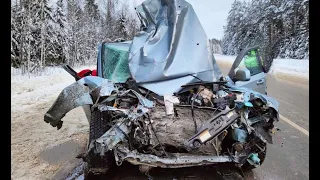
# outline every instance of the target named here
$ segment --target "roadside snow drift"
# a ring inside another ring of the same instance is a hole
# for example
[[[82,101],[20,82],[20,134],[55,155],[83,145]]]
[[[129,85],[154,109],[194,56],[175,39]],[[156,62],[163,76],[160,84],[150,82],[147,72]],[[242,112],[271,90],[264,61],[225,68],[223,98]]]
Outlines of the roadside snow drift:
[[[11,161],[11,178],[16,180],[21,179],[60,179],[54,177],[56,172],[62,167],[69,167],[71,172],[73,167],[68,162],[77,163],[76,155],[81,152],[87,141],[88,133],[88,122],[82,108],[76,109],[66,115],[65,118],[68,123],[64,125],[60,131],[57,130],[43,121],[43,117],[46,112],[59,94],[64,88],[76,80],[61,67],[48,67],[43,73],[35,74],[25,75],[21,75],[21,70],[13,68],[11,70]],[[93,69],[97,66],[84,66],[74,69],[78,72],[82,69]]]

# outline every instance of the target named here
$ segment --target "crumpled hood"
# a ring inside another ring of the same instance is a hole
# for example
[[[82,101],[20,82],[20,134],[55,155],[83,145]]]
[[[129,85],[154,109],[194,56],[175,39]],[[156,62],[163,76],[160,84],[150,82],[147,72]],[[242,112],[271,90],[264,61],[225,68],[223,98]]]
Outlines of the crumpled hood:
[[[146,0],[136,8],[138,16],[140,20],[144,30],[135,36],[129,51],[129,66],[132,77],[142,86],[160,95],[171,94],[180,90],[181,85],[201,80],[210,82],[218,80],[222,75],[220,70],[215,61],[209,46],[208,40],[205,32],[191,5],[183,0]]]

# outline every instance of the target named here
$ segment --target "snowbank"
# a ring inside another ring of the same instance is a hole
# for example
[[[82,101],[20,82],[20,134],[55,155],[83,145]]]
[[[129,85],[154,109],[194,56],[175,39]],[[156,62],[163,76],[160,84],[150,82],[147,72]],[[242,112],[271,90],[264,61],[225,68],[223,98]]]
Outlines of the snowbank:
[[[215,57],[216,61],[222,61],[228,63],[232,65],[232,64],[236,58],[236,56],[230,56],[218,54],[214,54],[214,59]]]
[[[53,97],[58,95],[62,89],[73,83],[75,81],[74,78],[61,67],[47,67],[44,71],[40,73],[36,73],[21,75],[21,69],[11,68],[11,101],[13,105],[12,110],[23,110],[25,107],[21,105],[21,101],[31,102],[44,101],[49,97]],[[88,65],[89,66],[84,66],[76,67],[75,71],[79,72],[82,69],[93,69],[96,67]],[[15,104],[20,104],[20,105],[15,106]]]
[[[26,74],[22,75],[21,70],[22,69],[18,69],[11,67],[11,93],[17,93],[19,94],[27,91],[28,92],[35,90],[40,90],[43,88],[50,88],[54,85],[58,85],[59,84],[63,86],[67,84],[62,84],[65,83],[70,84],[74,82],[74,78],[61,67],[46,67],[43,72],[39,73],[34,73]],[[74,69],[78,72],[83,69],[94,69],[97,67],[93,65],[86,65],[88,66],[83,66],[75,67]],[[20,85],[23,84],[23,86]]]
[[[269,73],[276,74],[280,72],[295,75],[301,75],[305,77],[309,78],[309,60],[307,59],[300,60],[294,59],[274,59],[274,60],[270,69]]]
[[[77,108],[67,113],[63,120],[65,122],[62,128],[58,131],[50,125],[44,122],[43,117],[63,89],[74,82],[74,78],[63,69],[58,67],[47,67],[43,73],[35,73],[28,75],[21,75],[21,69],[11,68],[11,167],[12,171],[11,173],[12,179],[58,179],[53,177],[55,173],[62,167],[73,168],[71,162],[77,162],[75,157],[86,145],[88,134],[88,122],[82,108]],[[75,68],[76,71],[87,68],[92,69],[97,67],[89,65]]]
[[[291,77],[308,80],[309,78],[309,59],[274,59],[274,60],[270,69],[268,73],[273,75],[285,77]],[[214,56],[216,60],[219,64],[226,65],[230,67],[234,61],[236,57],[237,56],[230,56],[218,54],[214,54]]]

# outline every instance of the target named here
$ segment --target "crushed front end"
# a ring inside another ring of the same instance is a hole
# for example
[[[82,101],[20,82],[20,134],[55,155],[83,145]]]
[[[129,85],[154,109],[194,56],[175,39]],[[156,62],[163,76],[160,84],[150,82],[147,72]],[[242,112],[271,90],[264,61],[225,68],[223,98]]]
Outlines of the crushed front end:
[[[179,93],[169,96],[160,96],[142,87],[128,87],[127,83],[121,84],[115,84],[108,80],[98,77],[85,77],[66,88],[45,116],[45,121],[51,123],[51,125],[60,127],[62,115],[72,108],[84,105],[91,105],[91,110],[106,113],[109,118],[102,121],[110,127],[98,138],[90,140],[87,154],[94,154],[103,157],[109,155],[111,151],[118,166],[125,160],[133,164],[152,167],[173,168],[214,164],[230,162],[240,165],[255,167],[260,165],[264,160],[266,153],[266,143],[272,143],[272,131],[274,127],[273,123],[278,120],[277,105],[271,98],[248,89],[233,87],[229,83],[222,81],[211,83],[195,83],[184,86]],[[63,100],[62,97],[68,97]]]
[[[260,165],[265,159],[267,143],[272,143],[272,131],[274,127],[273,123],[278,120],[278,102],[265,95],[246,88],[236,86],[226,80],[223,76],[213,57],[207,42],[207,37],[190,4],[182,0],[147,0],[137,7],[138,14],[143,28],[130,43],[116,44],[110,43],[107,48],[100,46],[97,67],[99,77],[88,76],[81,79],[64,89],[44,117],[45,121],[58,129],[62,127],[62,119],[67,112],[79,106],[85,106],[87,114],[90,106],[90,136],[87,154],[82,157],[90,163],[92,172],[104,172],[112,161],[119,166],[125,161],[141,166],[141,171],[148,171],[151,167],[173,168],[208,165],[222,163],[231,163],[248,168],[253,168]]]

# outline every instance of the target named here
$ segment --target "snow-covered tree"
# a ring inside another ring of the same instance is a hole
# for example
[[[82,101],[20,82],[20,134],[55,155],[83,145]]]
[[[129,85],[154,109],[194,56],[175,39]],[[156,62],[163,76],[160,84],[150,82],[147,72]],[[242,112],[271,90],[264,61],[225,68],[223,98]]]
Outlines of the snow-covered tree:
[[[11,66],[18,68],[22,68],[23,73],[41,70],[45,65],[57,65],[63,63],[67,63],[71,65],[91,63],[96,62],[98,44],[107,39],[112,39],[123,38],[128,40],[132,39],[139,26],[136,18],[129,12],[127,3],[121,3],[117,0],[103,0],[100,6],[107,11],[99,13],[99,7],[94,0],[57,0],[50,8],[47,0],[36,0],[32,1],[20,0],[13,0],[11,7]]]
[[[128,35],[126,25],[127,24],[126,22],[127,20],[124,14],[122,13],[119,18],[118,21],[117,29],[118,35],[119,36],[125,39],[127,38],[127,33]]]
[[[241,49],[255,45],[260,45],[264,53],[262,58],[265,60],[267,67],[271,65],[272,60],[277,57],[286,58],[309,58],[309,14],[309,0],[289,0],[285,1],[279,0],[265,0],[243,1],[235,0],[229,13],[226,26],[224,28],[224,36],[222,40],[222,50],[224,54],[234,55],[239,53]]]
[[[33,1],[20,1],[11,7],[13,20],[12,27],[12,33],[13,51],[12,53],[14,57],[12,62],[15,66],[22,67],[24,72],[30,72],[39,67],[41,68],[46,62],[46,49],[48,46],[47,41],[48,36],[50,36],[50,31],[52,23],[49,22],[53,20],[52,16],[52,12],[51,8],[47,6],[47,1],[43,0],[37,0]]]
[[[137,31],[138,31],[138,19],[133,16],[132,11],[129,10],[129,6],[128,3],[124,2],[121,5],[119,12],[118,10],[117,19],[116,32],[117,32],[116,36],[119,38],[122,38],[128,40],[132,39]]]
[[[51,29],[52,34],[50,34],[48,38],[50,43],[49,50],[50,48],[51,55],[50,53],[51,59],[50,57],[51,63],[55,64],[68,63],[69,58],[68,49],[68,45],[67,47],[68,41],[66,27],[67,20],[66,19],[66,15],[64,11],[65,7],[64,6],[64,1],[62,0],[58,0],[53,14],[53,18],[55,23],[52,24],[53,29]]]
[[[213,38],[214,39],[209,39],[209,45],[212,53],[222,54],[221,43],[221,41]]]

